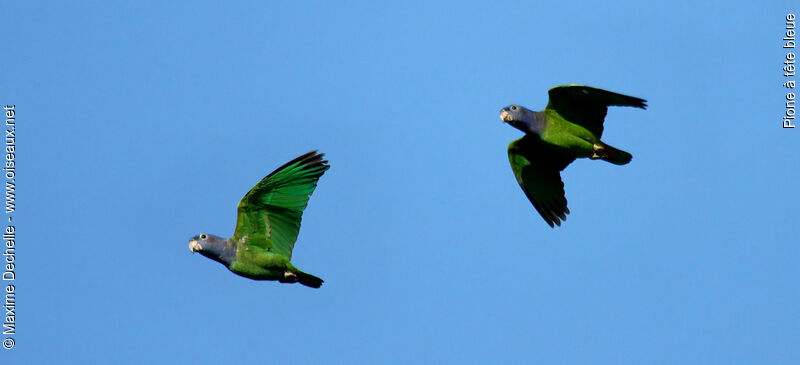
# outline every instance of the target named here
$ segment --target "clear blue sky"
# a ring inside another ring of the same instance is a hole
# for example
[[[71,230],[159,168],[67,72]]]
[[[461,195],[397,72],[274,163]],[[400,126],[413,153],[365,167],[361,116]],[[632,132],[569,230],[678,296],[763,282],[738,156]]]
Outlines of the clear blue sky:
[[[769,4],[610,2],[578,3],[448,2],[421,1],[389,6],[372,1],[303,3],[155,2],[32,3],[16,1],[5,3],[0,103],[16,104],[18,157],[17,334],[13,351],[0,350],[1,364],[220,364],[226,362],[288,364],[416,363],[671,364],[800,364],[800,230],[797,222],[800,203],[799,130],[780,129],[783,104],[781,38],[790,1]],[[571,214],[562,228],[552,229],[538,216],[516,184],[507,161],[506,145],[521,134],[498,120],[498,109],[513,102],[541,110],[551,86],[579,82],[648,99],[649,109],[615,108],[608,113],[604,140],[635,155],[623,168],[599,161],[579,160],[563,172]],[[312,148],[325,152],[331,164],[310,201],[292,260],[297,266],[326,280],[322,289],[247,280],[188,250],[187,239],[200,232],[232,235],[238,200],[266,173]]]

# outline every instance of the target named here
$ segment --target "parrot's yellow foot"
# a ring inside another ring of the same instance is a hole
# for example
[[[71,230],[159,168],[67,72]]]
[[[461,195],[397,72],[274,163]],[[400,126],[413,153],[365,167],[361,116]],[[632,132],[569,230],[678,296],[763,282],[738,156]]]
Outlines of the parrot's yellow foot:
[[[295,283],[299,280],[297,276],[294,272],[286,271],[284,273],[284,277],[281,279],[279,279],[279,282],[284,283]]]
[[[591,157],[590,155],[590,159],[600,159],[604,158],[608,156],[603,145],[594,144],[593,147],[593,153]]]

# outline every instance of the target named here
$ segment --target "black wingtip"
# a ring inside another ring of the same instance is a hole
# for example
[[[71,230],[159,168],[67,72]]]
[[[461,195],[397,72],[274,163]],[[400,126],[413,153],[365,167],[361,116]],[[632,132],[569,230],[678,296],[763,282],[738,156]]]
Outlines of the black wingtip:
[[[328,161],[324,159],[324,153],[320,153],[316,150],[312,150],[288,162],[276,169],[266,177],[269,177],[286,168],[295,164],[299,164],[304,165],[304,169],[310,169],[318,167],[322,167],[323,172],[330,168]]]
[[[644,109],[647,109],[647,100],[635,97],[619,94],[626,98],[625,103],[625,104],[614,105],[616,106],[626,106]]]
[[[566,216],[569,212],[568,208],[564,205],[563,210],[559,210],[556,206],[550,205],[541,206],[537,203],[531,202],[535,209],[539,214],[551,228],[560,227],[562,222],[566,220]]]

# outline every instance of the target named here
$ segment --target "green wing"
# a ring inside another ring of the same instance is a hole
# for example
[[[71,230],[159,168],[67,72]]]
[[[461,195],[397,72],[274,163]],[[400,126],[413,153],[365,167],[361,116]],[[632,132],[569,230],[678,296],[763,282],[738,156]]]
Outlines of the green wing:
[[[565,85],[549,88],[549,101],[546,108],[555,110],[568,121],[584,127],[600,138],[603,131],[603,122],[606,115],[608,106],[631,106],[646,109],[646,100],[591,87],[578,85]]]
[[[543,143],[535,136],[526,136],[510,143],[508,150],[510,164],[517,181],[529,200],[537,211],[551,227],[555,225],[560,225],[569,213],[562,180],[559,172],[572,162],[574,158],[559,150]]]
[[[274,171],[264,178],[249,191],[239,203],[236,230],[233,238],[238,242],[242,237],[247,236],[245,242],[249,245],[281,254],[291,259],[292,251],[300,229],[302,214],[307,205],[309,199],[316,187],[318,180],[329,167],[322,154],[312,151],[292,160]]]

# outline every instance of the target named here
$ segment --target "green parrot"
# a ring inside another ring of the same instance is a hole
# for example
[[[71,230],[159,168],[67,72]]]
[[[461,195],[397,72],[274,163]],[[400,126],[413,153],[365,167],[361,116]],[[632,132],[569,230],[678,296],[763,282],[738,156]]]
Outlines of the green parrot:
[[[516,179],[527,197],[537,211],[552,228],[564,221],[569,211],[560,172],[577,158],[601,159],[617,165],[625,165],[631,161],[633,155],[610,146],[600,140],[603,130],[603,123],[609,106],[629,106],[646,109],[646,100],[591,87],[578,85],[565,85],[551,88],[548,92],[550,101],[542,112],[535,112],[518,105],[511,105],[502,109],[499,115],[502,121],[526,133],[524,137],[510,143],[508,147],[509,162]]]
[[[320,178],[329,167],[322,154],[312,151],[296,158],[277,169],[265,177],[248,192],[239,203],[236,227],[233,237],[227,239],[203,232],[189,240],[189,249],[222,264],[235,274],[255,280],[276,280],[282,283],[299,283],[317,289],[324,283],[322,279],[299,270],[290,262],[294,245],[300,229],[302,214]]]

